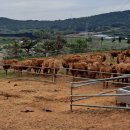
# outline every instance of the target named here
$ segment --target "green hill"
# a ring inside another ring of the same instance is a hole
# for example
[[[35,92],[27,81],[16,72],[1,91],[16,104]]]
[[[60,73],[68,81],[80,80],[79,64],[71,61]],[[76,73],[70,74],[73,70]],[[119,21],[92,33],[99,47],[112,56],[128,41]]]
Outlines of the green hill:
[[[130,34],[130,10],[126,11],[118,12],[113,12],[104,14],[87,17],[76,18],[63,20],[49,21],[28,20],[27,21],[15,20],[1,17],[0,20],[0,34],[6,33],[9,34],[16,33],[31,32],[38,29],[45,29],[57,31],[61,31],[66,33],[77,32],[85,31],[102,32],[107,34],[118,35],[126,35]]]

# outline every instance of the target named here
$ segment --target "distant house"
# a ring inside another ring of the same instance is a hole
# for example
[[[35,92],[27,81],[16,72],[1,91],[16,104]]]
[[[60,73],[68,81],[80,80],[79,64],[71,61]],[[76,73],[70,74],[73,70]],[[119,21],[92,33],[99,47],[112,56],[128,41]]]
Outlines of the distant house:
[[[111,39],[115,38],[104,34],[98,34],[96,35],[92,35],[95,37],[99,38],[103,37],[105,39],[109,39],[107,40]]]

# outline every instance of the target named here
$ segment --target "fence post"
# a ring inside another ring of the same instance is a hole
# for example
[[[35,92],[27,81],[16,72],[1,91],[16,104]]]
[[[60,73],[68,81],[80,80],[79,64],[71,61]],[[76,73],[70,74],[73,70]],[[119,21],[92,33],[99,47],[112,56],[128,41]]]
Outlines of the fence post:
[[[53,68],[53,72],[52,77],[54,84],[56,80],[56,76],[55,71],[56,73],[55,68]]]
[[[72,82],[70,88],[71,86],[70,96],[71,94],[70,99],[70,104],[71,102],[70,106],[70,110],[72,113],[73,109],[72,107],[73,101],[73,96],[72,98],[73,92],[73,85]]]

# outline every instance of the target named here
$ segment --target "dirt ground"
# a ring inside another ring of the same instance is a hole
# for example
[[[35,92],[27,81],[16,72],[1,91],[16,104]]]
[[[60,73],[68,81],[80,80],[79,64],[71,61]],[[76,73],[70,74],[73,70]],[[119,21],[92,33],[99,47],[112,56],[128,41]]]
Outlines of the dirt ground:
[[[78,107],[74,107],[72,112],[70,112],[69,100],[70,90],[70,83],[65,82],[65,78],[58,78],[56,84],[54,84],[43,82],[28,81],[24,80],[6,79],[0,79],[0,130],[130,130],[130,111],[105,109],[86,108]],[[88,86],[81,89],[75,90],[76,95],[78,93],[86,94],[108,91],[115,89],[114,85],[106,89],[102,89],[102,84],[98,84],[96,85]],[[90,103],[108,105],[115,105],[115,98],[111,97],[105,98],[93,98],[86,100],[78,102],[80,103]]]

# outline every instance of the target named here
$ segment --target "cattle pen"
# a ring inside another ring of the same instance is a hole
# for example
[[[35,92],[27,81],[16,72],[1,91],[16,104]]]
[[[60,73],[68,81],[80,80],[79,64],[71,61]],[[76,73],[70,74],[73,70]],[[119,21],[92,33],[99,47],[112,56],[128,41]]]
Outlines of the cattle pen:
[[[69,79],[69,83],[71,84],[70,91],[71,89],[70,96],[70,110],[73,111],[73,107],[86,107],[103,108],[108,108],[119,109],[123,109],[130,110],[130,107],[128,106],[124,107],[118,106],[105,106],[101,105],[83,104],[75,104],[73,103],[79,101],[96,97],[98,98],[101,97],[111,97],[122,96],[122,97],[126,96],[130,96],[130,94],[109,94],[107,93],[115,92],[117,89],[110,91],[100,93],[92,94],[78,94],[80,95],[74,94],[74,90],[80,88],[85,87],[85,86],[99,83],[104,82],[108,82],[116,84],[126,85],[130,85],[130,83],[118,82],[113,81],[113,80],[120,79],[130,78],[130,76],[129,74],[127,75],[116,73],[102,72],[98,71],[80,70],[81,71],[85,71],[93,73],[104,74],[115,74],[119,75],[117,77],[102,79],[92,79],[88,77],[75,77],[71,75],[66,75],[65,72],[68,69],[66,68],[62,68],[62,67],[58,69],[63,72],[65,73],[55,73],[55,69],[54,68],[50,68],[53,70],[53,73],[51,74],[35,73],[30,71],[26,71],[20,72],[21,74],[24,73],[37,77],[34,81],[34,77],[33,80],[33,81],[44,82],[52,83],[56,83],[56,78],[57,80],[58,76],[65,78],[63,77],[69,77],[71,78],[71,82]],[[38,75],[44,76],[48,76],[51,77],[50,80],[42,80],[42,81],[38,79]],[[17,79],[19,77],[19,79],[23,79],[25,80],[20,74],[17,78],[17,75],[16,75]],[[72,71],[77,71],[80,69],[69,69],[69,71],[74,70]],[[74,82],[75,79],[80,79],[81,81]],[[42,67],[41,67],[36,67],[34,68],[43,69]],[[5,75],[7,76],[8,74],[6,70],[5,71]],[[29,80],[29,78],[25,79],[27,80]],[[1,67],[3,66],[2,64]],[[28,66],[23,66],[26,67]],[[32,65],[31,67],[33,67]],[[16,74],[16,72],[14,73]]]

